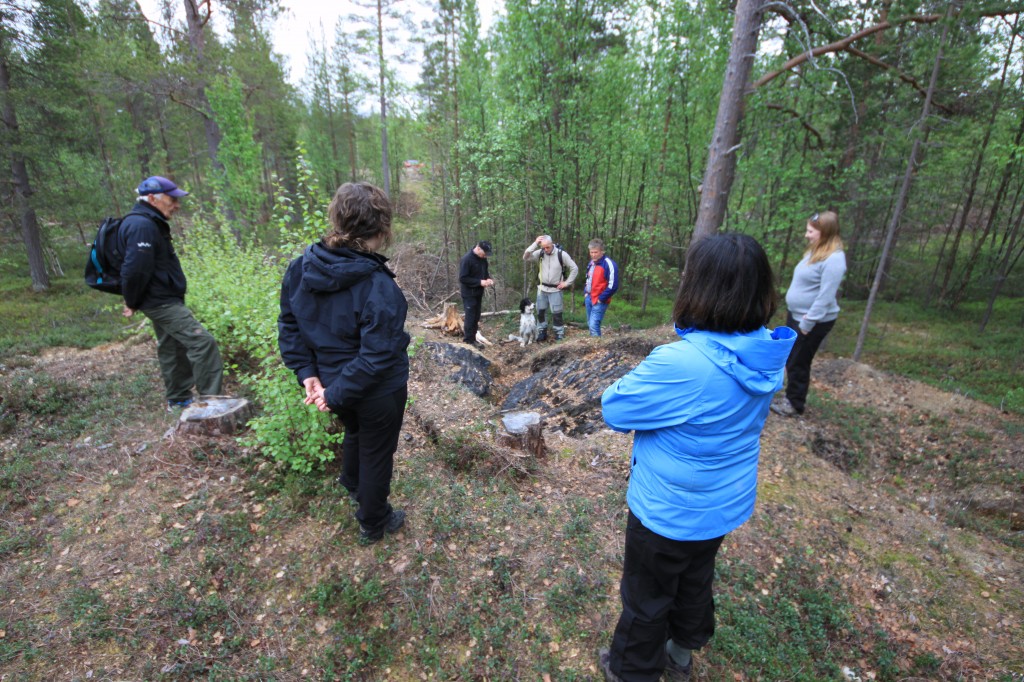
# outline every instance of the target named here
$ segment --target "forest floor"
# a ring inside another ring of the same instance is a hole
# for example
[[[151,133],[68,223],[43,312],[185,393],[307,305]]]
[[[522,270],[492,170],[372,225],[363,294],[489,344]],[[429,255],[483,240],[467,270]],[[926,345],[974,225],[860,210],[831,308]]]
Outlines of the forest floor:
[[[414,360],[410,407],[396,459],[392,502],[409,513],[407,527],[373,547],[358,546],[354,509],[333,481],[338,464],[308,475],[294,474],[230,438],[169,437],[176,416],[163,411],[153,342],[144,338],[87,350],[56,348],[0,366],[0,596],[0,680],[352,679],[357,680],[599,680],[595,651],[606,644],[618,616],[630,438],[604,429],[576,439],[549,429],[547,456],[512,468],[482,461],[501,419],[497,405],[439,377]],[[694,680],[1024,680],[1024,421],[985,405],[824,353],[815,364],[812,406],[803,419],[769,417],[763,437],[758,505],[752,520],[726,538],[717,568],[718,633],[696,657]],[[523,374],[555,344],[519,348],[510,344],[485,351],[500,382]],[[596,342],[573,329],[559,352],[593,353],[632,335],[654,344],[672,341],[670,329],[611,333]],[[426,422],[448,425],[441,442],[423,430]],[[410,323],[418,337],[434,335]]]

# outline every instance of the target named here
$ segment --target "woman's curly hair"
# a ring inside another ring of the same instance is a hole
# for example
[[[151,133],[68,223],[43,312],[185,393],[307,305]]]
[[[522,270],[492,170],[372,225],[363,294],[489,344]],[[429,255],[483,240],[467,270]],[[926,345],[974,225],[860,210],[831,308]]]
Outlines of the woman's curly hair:
[[[345,247],[368,252],[367,241],[379,236],[382,238],[378,250],[390,245],[392,234],[392,210],[389,198],[381,189],[367,182],[357,183],[345,183],[338,188],[328,208],[328,215],[332,228],[323,238],[324,244],[329,248]]]

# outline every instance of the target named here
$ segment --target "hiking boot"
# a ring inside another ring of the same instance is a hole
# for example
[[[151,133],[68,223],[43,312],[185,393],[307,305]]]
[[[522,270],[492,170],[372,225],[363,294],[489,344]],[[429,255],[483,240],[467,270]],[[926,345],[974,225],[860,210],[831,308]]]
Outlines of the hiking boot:
[[[603,648],[599,650],[599,666],[603,673],[606,682],[622,682],[622,679],[611,671],[610,664],[610,652],[608,648]]]
[[[167,408],[170,413],[177,409],[182,410],[190,406],[193,402],[193,398],[188,398],[183,400],[178,401],[168,400]]]
[[[773,412],[782,416],[791,417],[795,417],[799,415],[799,412],[794,408],[789,399],[784,396],[776,396],[772,401],[770,405],[770,410]]]
[[[685,666],[680,666],[673,660],[671,656],[667,656],[668,661],[662,677],[662,682],[687,682],[690,678],[692,670],[692,658],[690,663]]]
[[[555,338],[556,342],[564,340],[565,336],[565,334],[564,330],[562,331],[556,331],[555,334]]]
[[[692,671],[692,651],[679,646],[669,639],[665,646],[667,663],[661,678],[663,682],[688,682]],[[687,659],[686,660],[685,666],[678,661],[683,658]]]
[[[540,343],[541,342],[545,342],[547,339],[547,329],[543,328],[538,331],[536,338],[536,342]]]
[[[406,514],[403,510],[393,510],[388,517],[384,525],[376,529],[368,529],[360,523],[360,533],[359,542],[363,545],[371,545],[381,540],[384,536],[385,532],[389,534],[394,534],[404,526]]]

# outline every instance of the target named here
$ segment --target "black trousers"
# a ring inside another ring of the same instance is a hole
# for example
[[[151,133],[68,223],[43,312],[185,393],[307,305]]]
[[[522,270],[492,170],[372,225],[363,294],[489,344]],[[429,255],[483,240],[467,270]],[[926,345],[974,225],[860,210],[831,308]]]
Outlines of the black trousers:
[[[625,682],[655,682],[659,680],[667,663],[665,646],[669,637],[682,648],[698,649],[707,644],[714,632],[715,625],[713,592],[712,587],[716,554],[725,536],[703,541],[677,541],[662,536],[646,528],[631,511],[627,523],[624,566],[620,589],[623,609],[614,633],[610,650],[611,670]]]
[[[793,407],[798,413],[804,413],[810,380],[810,370],[813,359],[820,346],[835,324],[835,320],[817,323],[811,331],[805,334],[800,331],[798,322],[791,314],[787,314],[786,325],[797,332],[797,338],[786,364],[787,383],[786,396]]]
[[[464,341],[471,344],[476,340],[476,336],[478,329],[482,306],[482,296],[480,297],[463,297],[464,314]]]
[[[362,400],[350,409],[341,410],[338,414],[345,428],[342,450],[342,474],[340,480],[343,486],[356,495],[359,505],[356,517],[363,528],[375,530],[383,526],[392,510],[388,500],[393,471],[394,455],[396,451],[407,399],[407,386],[391,394]]]

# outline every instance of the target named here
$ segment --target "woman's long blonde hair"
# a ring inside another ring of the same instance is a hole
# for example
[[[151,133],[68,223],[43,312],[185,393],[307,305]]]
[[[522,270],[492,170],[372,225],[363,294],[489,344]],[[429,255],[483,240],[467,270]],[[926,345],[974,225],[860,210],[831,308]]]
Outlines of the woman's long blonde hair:
[[[839,223],[837,214],[831,210],[813,214],[807,222],[822,233],[816,245],[808,248],[805,254],[810,256],[809,263],[816,263],[824,260],[834,253],[843,250],[843,243],[839,235]]]

